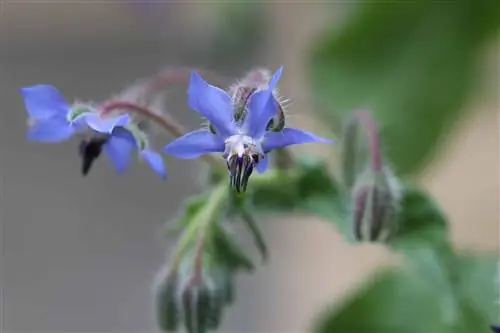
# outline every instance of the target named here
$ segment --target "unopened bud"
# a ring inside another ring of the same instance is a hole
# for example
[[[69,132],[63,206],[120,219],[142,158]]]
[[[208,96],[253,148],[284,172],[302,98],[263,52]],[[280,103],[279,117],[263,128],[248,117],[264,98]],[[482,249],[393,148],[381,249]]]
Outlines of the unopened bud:
[[[363,173],[356,182],[353,191],[353,206],[352,213],[354,237],[357,241],[384,242],[388,241],[394,234],[397,230],[398,224],[400,197],[399,186],[396,179],[392,176],[388,170],[378,172],[369,170]]]
[[[158,276],[155,285],[155,305],[157,322],[160,329],[166,332],[173,332],[177,331],[180,322],[180,318],[178,298],[179,275],[173,271],[169,271],[165,269]]]
[[[186,284],[183,289],[181,295],[183,309],[185,329],[190,333],[203,333],[218,328],[222,317],[223,303],[216,288],[204,279],[198,279],[193,276]]]
[[[341,141],[342,145],[342,179],[344,186],[347,190],[350,190],[354,184],[357,176],[366,166],[370,155],[368,148],[364,127],[359,118],[359,112],[354,112],[353,116],[349,117],[344,126],[342,132],[342,137]]]
[[[225,267],[218,267],[212,274],[214,281],[221,293],[222,299],[225,305],[230,305],[234,303],[235,297],[235,276],[233,272],[231,272],[229,268]]]
[[[261,68],[257,68],[250,71],[240,80],[235,84],[229,88],[229,93],[232,97],[234,108],[234,118],[235,122],[239,123],[243,122],[246,115],[248,104],[253,93],[257,91],[267,89],[271,77],[271,73],[269,70]],[[285,126],[285,118],[284,105],[285,101],[281,100],[278,95],[278,90],[272,92],[276,102],[276,107],[277,111],[275,116],[269,122],[266,130],[278,132],[282,130]]]

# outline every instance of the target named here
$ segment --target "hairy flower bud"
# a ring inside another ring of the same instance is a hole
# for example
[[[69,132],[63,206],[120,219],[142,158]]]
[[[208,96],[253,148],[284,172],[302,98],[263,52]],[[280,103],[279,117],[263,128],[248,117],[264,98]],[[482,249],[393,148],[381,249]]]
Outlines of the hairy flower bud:
[[[165,268],[158,276],[155,285],[155,303],[157,323],[161,330],[168,332],[174,332],[178,329],[180,321],[180,315],[178,297],[179,275],[174,271],[169,271]]]
[[[223,300],[220,293],[211,282],[203,278],[198,280],[194,275],[185,285],[181,292],[181,296],[185,328],[190,333],[203,333],[212,330],[217,329],[221,321],[223,309]]]
[[[354,236],[357,241],[382,242],[388,241],[395,234],[398,224],[400,194],[399,187],[396,179],[386,170],[382,172],[376,172],[369,170],[362,174],[356,182],[352,193],[353,197],[352,221]]]
[[[213,271],[212,276],[217,287],[220,292],[223,301],[225,305],[230,305],[234,303],[235,297],[235,273],[231,272],[229,268],[225,267],[219,267]]]
[[[232,98],[234,106],[234,118],[235,122],[240,123],[244,120],[246,113],[246,109],[251,96],[254,92],[268,88],[269,81],[271,77],[271,73],[268,69],[257,68],[250,71],[240,80],[229,88],[229,93]],[[278,132],[282,130],[285,126],[285,102],[278,95],[278,90],[272,91],[276,101],[277,115],[270,120],[267,126],[267,130]],[[215,133],[213,126],[209,126],[210,130]]]

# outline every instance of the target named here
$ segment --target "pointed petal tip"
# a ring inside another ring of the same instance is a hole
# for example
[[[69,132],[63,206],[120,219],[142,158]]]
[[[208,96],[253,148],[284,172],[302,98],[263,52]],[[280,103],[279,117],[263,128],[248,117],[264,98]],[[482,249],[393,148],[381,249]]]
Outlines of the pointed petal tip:
[[[154,172],[158,175],[164,180],[167,178],[167,173],[164,161],[162,156],[158,153],[154,151],[150,150],[143,150],[140,154],[143,159]]]

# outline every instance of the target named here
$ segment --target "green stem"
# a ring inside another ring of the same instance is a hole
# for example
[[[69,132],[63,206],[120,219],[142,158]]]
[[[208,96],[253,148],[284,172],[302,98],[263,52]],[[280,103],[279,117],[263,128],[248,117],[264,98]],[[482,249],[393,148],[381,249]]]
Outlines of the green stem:
[[[195,218],[189,225],[180,239],[172,260],[173,263],[179,263],[182,258],[191,247],[194,240],[197,236],[204,239],[211,228],[212,223],[216,223],[219,221],[215,217],[219,214],[223,204],[228,201],[229,189],[227,183],[221,181],[212,192],[208,202],[195,217]]]

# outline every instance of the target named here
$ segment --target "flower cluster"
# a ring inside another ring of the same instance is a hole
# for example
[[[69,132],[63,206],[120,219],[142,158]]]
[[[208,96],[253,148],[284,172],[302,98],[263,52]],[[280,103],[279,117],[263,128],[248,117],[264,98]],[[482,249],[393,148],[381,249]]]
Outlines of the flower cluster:
[[[182,159],[194,159],[206,154],[217,153],[222,155],[227,164],[231,186],[238,192],[245,192],[252,171],[264,172],[268,167],[269,161],[268,154],[273,150],[297,144],[320,142],[328,143],[332,141],[299,129],[285,127],[282,106],[275,93],[282,71],[280,67],[268,81],[263,78],[253,87],[249,86],[244,89],[233,89],[233,95],[208,83],[195,71],[191,72],[188,91],[188,106],[196,111],[209,122],[209,126],[183,135],[174,140],[164,147],[164,153]],[[118,113],[111,112],[101,105],[77,102],[69,104],[57,89],[49,85],[36,85],[21,89],[31,125],[27,134],[28,140],[46,143],[54,143],[68,140],[76,135],[83,137],[80,147],[83,174],[87,174],[94,160],[98,158],[102,149],[119,173],[124,172],[131,160],[132,153],[137,149],[140,159],[146,162],[152,170],[162,177],[166,178],[166,170],[162,156],[156,151],[152,149],[147,136],[140,128],[128,111],[136,112],[138,107],[129,109],[123,108]]]
[[[195,70],[189,74],[188,105],[206,120],[206,126],[187,133],[169,116],[153,107],[152,88],[160,79],[136,84],[104,103],[67,102],[59,91],[51,85],[41,84],[21,89],[29,119],[28,140],[44,143],[57,143],[80,137],[79,151],[82,161],[82,172],[85,176],[102,153],[110,160],[118,173],[124,172],[129,165],[134,152],[158,175],[165,179],[167,175],[163,157],[151,144],[151,121],[176,138],[162,149],[165,154],[181,159],[193,159],[202,157],[209,162],[214,176],[219,177],[216,185],[187,205],[186,216],[181,219],[184,231],[168,265],[169,269],[159,275],[155,284],[157,318],[160,329],[171,333],[183,328],[189,332],[201,332],[218,329],[224,310],[233,302],[235,295],[234,284],[239,272],[251,272],[254,268],[253,262],[234,240],[232,235],[222,226],[224,222],[239,219],[248,227],[263,258],[267,258],[267,247],[259,229],[248,207],[252,193],[245,196],[237,194],[245,192],[253,171],[264,172],[269,168],[269,152],[280,149],[278,156],[285,154],[282,149],[291,145],[319,142],[328,143],[332,141],[299,129],[286,127],[284,101],[278,97],[277,85],[282,73],[282,67],[273,74],[265,70],[254,70],[226,91],[209,84]],[[254,179],[255,193],[268,175],[274,176],[272,172]],[[227,166],[229,178],[229,190],[224,177],[224,161]],[[283,173],[277,172],[280,180],[274,182],[280,189]],[[219,161],[210,154],[218,154]],[[280,168],[279,157],[275,165]]]

